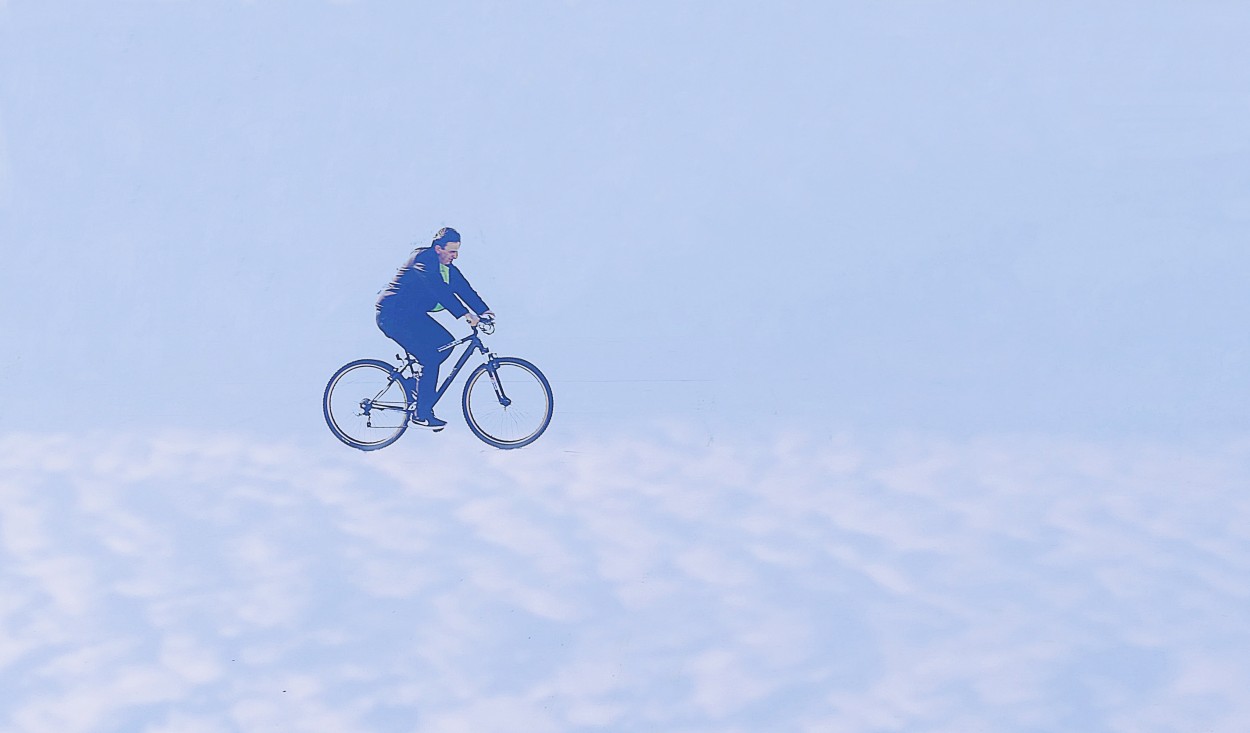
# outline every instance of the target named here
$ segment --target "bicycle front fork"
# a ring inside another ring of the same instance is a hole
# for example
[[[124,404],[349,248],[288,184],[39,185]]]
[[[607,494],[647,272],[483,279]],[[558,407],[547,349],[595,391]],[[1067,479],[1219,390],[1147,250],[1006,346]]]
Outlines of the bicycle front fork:
[[[501,406],[506,407],[510,407],[511,401],[505,393],[501,382],[498,376],[498,363],[492,358],[487,365],[487,371],[498,400]]]

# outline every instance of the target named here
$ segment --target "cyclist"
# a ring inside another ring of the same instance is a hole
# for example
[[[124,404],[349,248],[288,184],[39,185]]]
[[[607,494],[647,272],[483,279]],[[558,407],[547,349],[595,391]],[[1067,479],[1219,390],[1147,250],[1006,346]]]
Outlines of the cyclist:
[[[447,424],[432,413],[440,368],[451,352],[437,350],[455,339],[431,314],[445,309],[457,318],[465,318],[470,326],[476,326],[481,317],[492,318],[494,314],[453,263],[457,259],[461,241],[459,233],[451,227],[444,227],[437,232],[430,246],[416,249],[381,294],[376,305],[376,323],[385,335],[398,343],[421,364],[422,370],[416,386],[416,410],[412,421],[419,426],[439,429]]]

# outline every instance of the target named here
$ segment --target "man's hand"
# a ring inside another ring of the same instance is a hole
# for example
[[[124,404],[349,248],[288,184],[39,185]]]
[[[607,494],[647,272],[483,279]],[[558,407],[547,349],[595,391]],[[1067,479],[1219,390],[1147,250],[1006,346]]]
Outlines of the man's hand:
[[[475,314],[471,312],[466,314],[466,319],[471,327],[476,327],[481,319]]]

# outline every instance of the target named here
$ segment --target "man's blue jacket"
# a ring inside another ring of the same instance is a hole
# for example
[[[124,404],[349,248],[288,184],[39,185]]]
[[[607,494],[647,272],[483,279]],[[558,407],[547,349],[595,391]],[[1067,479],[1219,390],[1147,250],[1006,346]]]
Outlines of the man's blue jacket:
[[[418,248],[399,270],[393,280],[381,293],[376,305],[378,313],[387,317],[408,317],[437,310],[440,305],[457,318],[463,317],[468,312],[461,300],[480,315],[490,309],[453,263],[447,266],[447,281],[443,279],[437,252],[431,247]]]

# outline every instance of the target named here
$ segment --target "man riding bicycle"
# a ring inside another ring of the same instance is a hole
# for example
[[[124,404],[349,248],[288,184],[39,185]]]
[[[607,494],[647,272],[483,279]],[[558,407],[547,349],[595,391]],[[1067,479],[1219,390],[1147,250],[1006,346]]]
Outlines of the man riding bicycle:
[[[465,318],[471,327],[476,326],[480,317],[494,317],[493,313],[454,264],[461,244],[459,233],[454,228],[444,227],[437,232],[430,247],[416,249],[381,294],[376,305],[376,322],[381,331],[418,360],[422,367],[416,390],[416,409],[412,422],[423,427],[440,428],[447,424],[433,414],[433,403],[436,396],[439,368],[452,352],[437,350],[455,339],[431,314],[445,309],[457,318]]]

